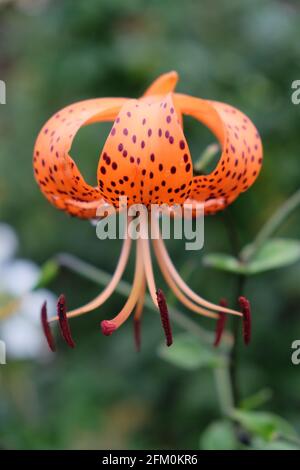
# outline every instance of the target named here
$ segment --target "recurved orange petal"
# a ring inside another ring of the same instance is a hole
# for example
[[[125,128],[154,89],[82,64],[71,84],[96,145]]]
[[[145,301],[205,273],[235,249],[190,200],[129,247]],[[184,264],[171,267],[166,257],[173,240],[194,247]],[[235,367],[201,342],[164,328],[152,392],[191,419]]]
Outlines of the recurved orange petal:
[[[189,195],[192,183],[192,163],[190,154],[172,99],[172,93],[154,102],[148,103],[142,100],[130,100],[122,108],[116,120],[102,152],[98,168],[98,176],[100,192],[105,199],[118,207],[120,196],[128,196],[128,204],[142,203],[147,205],[151,203],[165,203],[169,204],[182,203]]]
[[[56,207],[67,212],[72,215],[83,218],[91,218],[95,216],[97,208],[103,201],[98,187],[93,187],[86,183],[69,153],[74,137],[80,128],[93,122],[114,120],[122,106],[127,100],[123,98],[105,98],[82,101],[66,107],[49,119],[40,132],[35,144],[34,153],[34,171],[36,180],[46,198]]]
[[[237,198],[239,194],[245,191],[253,184],[261,169],[263,152],[261,140],[257,129],[248,117],[236,108],[220,102],[199,99],[185,95],[176,94],[173,99],[183,114],[191,115],[207,126],[216,136],[222,146],[222,154],[217,166],[213,172],[205,176],[197,176],[193,178],[193,184],[190,198],[205,203],[205,213],[214,213],[223,209]]]
[[[151,84],[145,92],[143,96],[147,97],[155,95],[160,95],[164,96],[168,94],[169,93],[174,91],[179,78],[177,72],[173,71],[160,75],[152,84]]]

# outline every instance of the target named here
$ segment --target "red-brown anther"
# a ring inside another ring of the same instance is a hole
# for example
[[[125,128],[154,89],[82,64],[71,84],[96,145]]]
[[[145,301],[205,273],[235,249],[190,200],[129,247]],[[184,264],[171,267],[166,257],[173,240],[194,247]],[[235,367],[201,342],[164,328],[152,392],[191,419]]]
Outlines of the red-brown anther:
[[[238,300],[243,314],[243,334],[244,342],[247,346],[250,342],[251,338],[251,308],[250,303],[245,297],[241,296]]]
[[[101,326],[102,332],[105,336],[109,336],[115,331],[117,327],[116,326],[112,321],[108,320],[104,320],[101,322]]]
[[[156,293],[157,297],[158,305],[160,313],[162,325],[163,327],[166,339],[166,343],[168,347],[172,345],[173,342],[172,331],[170,323],[168,310],[164,294],[161,289],[158,289]]]
[[[54,340],[47,316],[47,304],[45,301],[41,309],[41,320],[43,331],[47,341],[49,347],[52,352],[55,352],[56,348],[55,347]]]
[[[141,351],[141,323],[140,319],[134,319],[133,325],[134,327],[134,336],[136,351],[139,352]]]
[[[225,328],[226,323],[228,318],[226,314],[221,312],[220,314],[219,312],[219,318],[217,321],[216,327],[215,336],[214,346],[216,347],[220,344]],[[221,299],[219,303],[219,305],[223,307],[227,307],[228,303],[226,299]]]
[[[66,302],[65,297],[62,293],[59,298],[57,304],[57,314],[58,316],[61,333],[66,342],[70,348],[74,348],[75,347],[75,343],[72,337],[70,328],[68,320],[66,314]]]

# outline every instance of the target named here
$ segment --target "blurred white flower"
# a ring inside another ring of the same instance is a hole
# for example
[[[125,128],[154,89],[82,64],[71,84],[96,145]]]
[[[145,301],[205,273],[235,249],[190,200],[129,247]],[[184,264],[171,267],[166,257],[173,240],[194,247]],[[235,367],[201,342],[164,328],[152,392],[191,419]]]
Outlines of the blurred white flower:
[[[40,321],[40,310],[43,303],[46,299],[49,310],[55,310],[56,302],[55,296],[49,291],[45,289],[39,289],[32,291],[40,276],[40,271],[37,265],[28,260],[18,259],[13,258],[16,252],[18,245],[18,241],[14,231],[8,225],[0,223],[0,334],[0,339],[6,343],[7,358],[28,359],[44,359],[50,356],[42,331]]]
[[[7,260],[13,257],[17,250],[18,246],[18,240],[15,233],[12,228],[8,225],[3,223],[0,223],[0,265],[6,261]]]
[[[22,296],[33,288],[36,284],[39,278],[40,271],[37,265],[30,261],[21,259],[17,259],[15,260],[11,260],[4,268],[4,276],[2,276],[0,290],[1,288],[8,293],[14,296]],[[1,265],[0,267],[0,273],[1,271]],[[1,244],[1,237],[0,242]]]

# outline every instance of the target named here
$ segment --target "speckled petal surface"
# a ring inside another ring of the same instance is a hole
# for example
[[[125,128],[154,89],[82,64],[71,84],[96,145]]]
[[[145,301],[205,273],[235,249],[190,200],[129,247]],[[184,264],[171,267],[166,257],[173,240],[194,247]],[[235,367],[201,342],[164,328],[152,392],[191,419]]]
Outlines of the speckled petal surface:
[[[176,94],[173,99],[183,114],[191,115],[200,121],[212,131],[220,142],[222,150],[222,155],[214,171],[207,175],[194,177],[192,187],[191,198],[200,202],[205,202],[205,213],[213,213],[223,209],[237,198],[239,194],[245,191],[254,183],[260,171],[262,163],[262,145],[260,137],[256,128],[248,117],[236,108],[223,103],[195,98],[185,95]]]
[[[152,203],[182,204],[188,196],[192,185],[192,163],[190,154],[173,102],[171,93],[159,100],[151,103],[147,103],[140,100],[131,100],[124,105],[117,118],[102,152],[98,169],[98,177],[100,190],[103,197],[117,207],[119,196],[128,196],[128,204],[141,203],[148,205]]]
[[[126,99],[120,98],[105,98],[82,101],[66,107],[51,117],[43,127],[35,143],[33,163],[35,178],[41,190],[48,200],[56,207],[74,216],[82,218],[91,218],[95,216],[97,207],[103,202],[98,187],[93,187],[85,182],[76,164],[69,154],[74,137],[81,127],[95,122],[114,120]]]

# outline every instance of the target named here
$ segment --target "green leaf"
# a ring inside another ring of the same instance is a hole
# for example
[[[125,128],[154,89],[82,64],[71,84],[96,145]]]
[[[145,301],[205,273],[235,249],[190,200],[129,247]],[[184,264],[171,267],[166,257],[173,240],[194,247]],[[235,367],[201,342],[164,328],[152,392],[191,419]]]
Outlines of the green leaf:
[[[193,166],[194,166],[194,170],[196,173],[200,173],[204,171],[209,164],[213,161],[216,156],[220,151],[220,147],[218,143],[213,143],[209,145],[208,145]]]
[[[232,418],[239,422],[243,427],[251,433],[255,435],[260,437],[266,441],[271,441],[281,437],[291,438],[295,438],[296,436],[295,430],[293,428],[287,421],[280,417],[274,414],[266,412],[257,412],[249,411],[235,410],[233,413]]]
[[[216,351],[205,344],[199,339],[188,334],[184,333],[176,336],[172,346],[168,348],[164,344],[159,347],[158,353],[160,357],[174,365],[187,370],[194,370],[203,367],[219,367],[224,365],[224,358]]]
[[[34,288],[35,289],[46,287],[53,280],[54,280],[57,275],[59,271],[59,266],[56,261],[52,260],[49,260],[43,265],[41,269],[40,276]]]
[[[237,274],[247,274],[247,265],[243,264],[236,258],[230,255],[223,253],[212,253],[203,257],[203,263],[205,266],[220,270]]]
[[[300,241],[289,239],[281,239],[271,239],[265,242],[263,246],[259,249],[247,264],[249,272],[253,274],[290,265],[300,259]]]
[[[216,421],[209,425],[200,438],[200,449],[205,450],[234,450],[238,448],[238,444],[234,434],[233,427],[231,423],[226,421]]]
[[[251,410],[259,407],[263,405],[271,399],[272,395],[272,390],[267,388],[265,388],[260,390],[254,394],[250,396],[245,398],[239,405],[240,408],[244,410]]]
[[[206,266],[220,270],[237,274],[253,275],[270,270],[287,266],[299,260],[300,260],[300,241],[288,239],[270,239],[253,255],[249,261],[242,262],[238,259],[232,256],[222,253],[212,253],[207,255],[203,258],[203,262]],[[248,247],[245,247],[241,254],[247,251]]]
[[[300,450],[300,445],[295,444],[278,439],[271,442],[267,442],[261,439],[255,439],[252,443],[252,447],[257,450]]]

